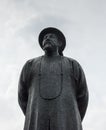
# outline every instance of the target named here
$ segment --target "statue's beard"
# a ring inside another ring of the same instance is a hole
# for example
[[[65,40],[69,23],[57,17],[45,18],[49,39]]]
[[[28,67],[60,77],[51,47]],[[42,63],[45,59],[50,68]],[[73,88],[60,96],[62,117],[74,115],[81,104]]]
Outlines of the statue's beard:
[[[55,47],[53,42],[49,41],[47,42],[45,42],[43,48],[43,50],[45,50],[49,52],[54,50]]]

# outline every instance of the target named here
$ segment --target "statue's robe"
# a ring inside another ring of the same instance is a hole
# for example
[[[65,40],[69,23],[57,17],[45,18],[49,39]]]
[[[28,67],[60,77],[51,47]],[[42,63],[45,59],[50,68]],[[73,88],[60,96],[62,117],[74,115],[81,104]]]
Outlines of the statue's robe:
[[[22,70],[19,82],[18,91],[18,98],[19,104],[25,116],[25,121],[24,130],[82,130],[82,124],[81,124],[85,114],[87,108],[88,100],[88,90],[86,81],[84,73],[81,66],[80,65],[76,60],[66,57],[62,56],[56,56],[50,57],[46,56],[42,56],[27,61]]]

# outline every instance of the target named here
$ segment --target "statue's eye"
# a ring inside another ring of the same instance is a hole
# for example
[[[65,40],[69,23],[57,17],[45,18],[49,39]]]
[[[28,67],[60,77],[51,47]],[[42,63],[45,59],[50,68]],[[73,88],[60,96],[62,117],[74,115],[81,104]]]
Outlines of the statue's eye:
[[[44,38],[45,39],[48,37],[45,35]]]
[[[54,36],[52,35],[49,37],[54,38]]]
[[[56,36],[54,35],[50,35],[51,38],[56,38]]]

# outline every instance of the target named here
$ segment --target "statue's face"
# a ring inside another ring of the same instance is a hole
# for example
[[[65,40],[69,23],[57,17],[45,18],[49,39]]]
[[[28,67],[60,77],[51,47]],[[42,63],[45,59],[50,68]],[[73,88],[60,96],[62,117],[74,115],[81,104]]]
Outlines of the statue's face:
[[[55,34],[51,33],[49,33],[45,35],[43,39],[42,46],[43,46],[43,50],[51,50],[52,51],[56,49],[57,47],[58,49],[59,42],[58,38]]]

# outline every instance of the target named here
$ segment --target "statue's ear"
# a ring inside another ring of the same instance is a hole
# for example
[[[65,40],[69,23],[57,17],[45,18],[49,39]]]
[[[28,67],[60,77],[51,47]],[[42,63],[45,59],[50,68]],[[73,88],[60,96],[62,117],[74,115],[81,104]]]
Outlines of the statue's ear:
[[[58,47],[61,47],[62,45],[62,41],[60,40],[59,39]]]

